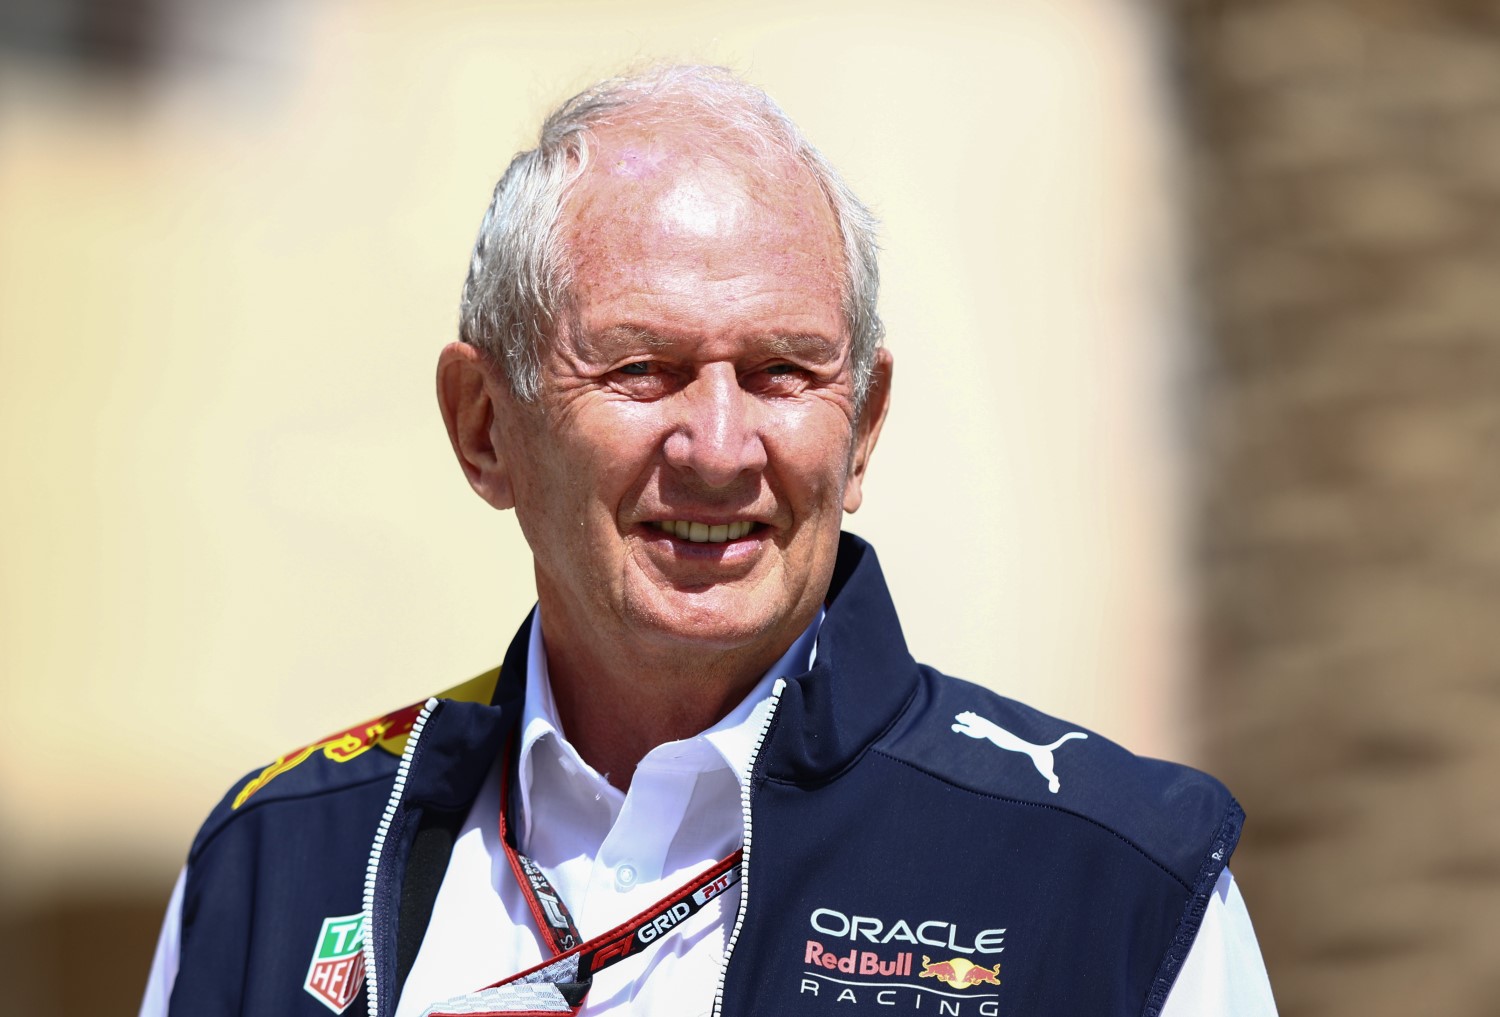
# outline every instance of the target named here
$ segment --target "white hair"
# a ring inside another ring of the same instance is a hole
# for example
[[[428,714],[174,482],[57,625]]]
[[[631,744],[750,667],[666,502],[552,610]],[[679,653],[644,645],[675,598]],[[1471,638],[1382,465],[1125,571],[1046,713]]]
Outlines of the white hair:
[[[828,201],[840,231],[844,255],[843,312],[850,338],[855,407],[863,407],[884,329],[877,312],[878,276],[875,218],[792,121],[765,92],[719,67],[665,66],[600,81],[559,105],[543,122],[537,147],[517,154],[500,179],[479,230],[460,306],[460,338],[488,354],[504,367],[512,392],[521,400],[534,400],[540,388],[540,350],[570,309],[571,266],[558,236],[566,192],[587,168],[593,132],[608,126],[682,123],[687,117],[703,127],[700,136],[749,146],[758,155],[787,157],[809,170]]]

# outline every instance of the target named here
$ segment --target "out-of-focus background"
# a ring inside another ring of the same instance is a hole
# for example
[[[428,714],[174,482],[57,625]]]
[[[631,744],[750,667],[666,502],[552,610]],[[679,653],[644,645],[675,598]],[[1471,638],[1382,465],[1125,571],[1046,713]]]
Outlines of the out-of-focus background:
[[[0,0],[0,914],[0,980],[13,1013],[132,1014],[168,892],[197,822],[235,777],[293,747],[491,667],[532,600],[528,555],[514,523],[474,499],[451,460],[430,389],[435,353],[453,334],[468,250],[495,178],[551,105],[595,78],[648,58],[726,63],[768,88],[884,219],[883,308],[898,366],[895,404],[854,529],[876,542],[918,657],[1106,733],[1139,752],[1188,759],[1226,779],[1251,816],[1234,868],[1247,894],[1284,1016],[1500,1013],[1500,740],[1500,344],[1500,9],[1466,0],[1025,0],[702,5],[666,0],[472,4],[446,0]]]

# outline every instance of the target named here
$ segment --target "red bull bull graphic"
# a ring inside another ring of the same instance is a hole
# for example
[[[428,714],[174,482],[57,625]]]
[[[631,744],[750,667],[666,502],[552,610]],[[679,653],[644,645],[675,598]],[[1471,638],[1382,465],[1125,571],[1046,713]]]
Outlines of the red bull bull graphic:
[[[999,973],[1000,965],[997,961],[992,968],[974,964],[966,958],[955,958],[945,961],[932,962],[929,956],[923,955],[923,968],[917,977],[922,978],[934,978],[957,989],[966,989],[976,985],[985,984],[1000,985]]]
[[[399,756],[404,749],[406,738],[424,704],[424,700],[333,734],[282,756],[265,768],[236,795],[231,807],[237,810],[252,796],[277,777],[293,769],[317,753],[336,763],[348,762],[377,745],[386,751]],[[441,694],[440,698],[471,702],[489,702],[499,675],[498,667]]]
[[[923,960],[923,970],[918,977],[933,977],[943,981],[956,982],[958,976],[951,962],[939,962],[935,964],[930,962],[930,958],[924,955]]]

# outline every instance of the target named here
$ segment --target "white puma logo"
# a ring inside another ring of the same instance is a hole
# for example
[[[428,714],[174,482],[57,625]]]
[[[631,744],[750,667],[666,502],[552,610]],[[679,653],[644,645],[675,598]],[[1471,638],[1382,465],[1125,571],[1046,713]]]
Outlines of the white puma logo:
[[[990,721],[970,711],[966,711],[955,716],[957,723],[951,726],[953,731],[977,739],[986,739],[1004,750],[1024,753],[1030,757],[1038,772],[1047,780],[1049,791],[1055,794],[1059,791],[1060,782],[1055,770],[1053,751],[1067,740],[1088,738],[1086,733],[1077,731],[1067,732],[1049,745],[1039,745],[1028,742],[1007,731]]]

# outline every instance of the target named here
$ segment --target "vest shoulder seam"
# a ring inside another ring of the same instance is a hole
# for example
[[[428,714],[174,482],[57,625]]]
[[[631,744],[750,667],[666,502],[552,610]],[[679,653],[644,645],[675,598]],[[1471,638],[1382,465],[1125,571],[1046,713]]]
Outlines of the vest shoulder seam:
[[[913,762],[877,747],[870,750],[891,761],[910,768],[931,778],[963,791],[988,799],[1026,807],[1050,811],[1073,817],[1101,829],[1129,847],[1161,871],[1175,883],[1191,894],[1193,886],[1134,841],[1109,825],[1083,813],[1062,806],[1028,800],[981,790],[968,786]]]
[[[358,789],[373,784],[387,783],[394,778],[394,767],[390,774],[379,774],[320,789],[258,797],[238,809],[226,813],[214,823],[212,830],[200,831],[199,837],[191,847],[188,860],[189,868],[237,819],[280,804],[324,797]]]

